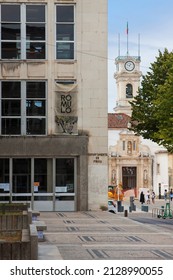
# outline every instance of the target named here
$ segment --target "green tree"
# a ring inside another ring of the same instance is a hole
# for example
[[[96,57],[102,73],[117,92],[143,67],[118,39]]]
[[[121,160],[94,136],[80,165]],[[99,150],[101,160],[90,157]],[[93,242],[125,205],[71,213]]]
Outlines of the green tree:
[[[173,52],[169,52],[166,48],[163,53],[160,50],[157,58],[156,56],[156,61],[152,63],[147,74],[143,78],[139,90],[138,94],[134,99],[134,101],[130,102],[132,109],[132,117],[131,121],[132,125],[131,129],[137,134],[142,136],[146,139],[152,140],[158,144],[164,146],[169,152],[173,153]]]

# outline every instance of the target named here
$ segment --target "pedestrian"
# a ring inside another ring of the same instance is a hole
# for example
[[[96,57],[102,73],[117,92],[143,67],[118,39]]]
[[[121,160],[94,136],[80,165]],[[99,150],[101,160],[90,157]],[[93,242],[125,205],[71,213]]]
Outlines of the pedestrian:
[[[173,196],[173,191],[171,187],[170,194],[170,199],[172,202]]]
[[[164,198],[166,202],[167,199],[167,190],[165,189],[164,194]]]
[[[149,204],[150,204],[150,193],[148,189],[146,196],[146,203]]]
[[[152,200],[153,205],[155,202],[155,193],[156,192],[152,191],[152,197],[151,195]]]
[[[143,191],[142,191],[140,195],[140,200],[141,204],[145,203],[145,197]]]

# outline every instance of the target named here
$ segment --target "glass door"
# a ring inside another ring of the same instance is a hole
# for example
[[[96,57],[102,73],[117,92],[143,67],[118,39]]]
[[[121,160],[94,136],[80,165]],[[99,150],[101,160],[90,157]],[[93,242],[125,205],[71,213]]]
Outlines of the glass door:
[[[53,161],[52,159],[42,158],[35,158],[34,161],[34,179],[33,188],[34,204],[34,208],[35,210],[44,211],[53,211]]]
[[[5,158],[1,158],[0,161],[0,202],[9,202],[10,200],[10,178],[9,171],[10,173],[9,163],[9,159]]]
[[[12,160],[12,201],[14,202],[19,201],[23,202],[27,202],[31,200],[32,193],[31,188],[31,159],[24,158],[16,159],[16,158]]]
[[[75,180],[76,176],[75,175],[75,159],[73,158],[59,158],[57,159],[56,160],[56,165],[55,169],[56,174],[55,199],[55,211],[75,211]]]

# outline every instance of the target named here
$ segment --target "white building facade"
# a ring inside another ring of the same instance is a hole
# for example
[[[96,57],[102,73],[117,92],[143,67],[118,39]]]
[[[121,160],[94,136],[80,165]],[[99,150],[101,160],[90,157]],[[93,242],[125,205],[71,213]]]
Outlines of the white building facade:
[[[108,148],[107,123],[107,62],[105,58],[107,54],[107,0],[29,0],[7,1],[0,1],[0,21],[1,27],[0,50],[0,147],[0,202],[30,202],[31,208],[42,211],[73,211],[93,209],[97,209],[107,201],[108,170],[107,157]]]
[[[169,168],[168,154],[166,149],[149,140],[143,139],[142,137],[136,136],[133,132],[129,130],[131,111],[131,107],[129,101],[132,101],[137,94],[138,89],[140,85],[140,79],[142,74],[140,70],[140,57],[130,56],[125,56],[117,57],[115,61],[116,67],[115,78],[117,86],[117,97],[115,109],[115,113],[108,114],[108,128],[109,162],[109,185],[117,186],[122,185],[125,197],[132,196],[139,197],[140,190],[144,189],[147,193],[148,189],[150,192],[154,191],[158,197],[163,196],[165,188],[169,191],[170,186],[169,183],[169,176],[168,172]]]

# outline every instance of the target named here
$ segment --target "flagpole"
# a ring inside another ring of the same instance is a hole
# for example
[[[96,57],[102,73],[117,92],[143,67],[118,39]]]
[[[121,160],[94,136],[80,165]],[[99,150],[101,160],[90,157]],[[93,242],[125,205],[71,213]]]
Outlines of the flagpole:
[[[118,35],[118,55],[120,58],[120,32]]]
[[[129,29],[128,26],[128,21],[127,23],[127,27],[126,31],[127,37],[127,56],[129,56],[129,51],[128,38]]]
[[[138,56],[140,59],[140,34],[138,34]]]

